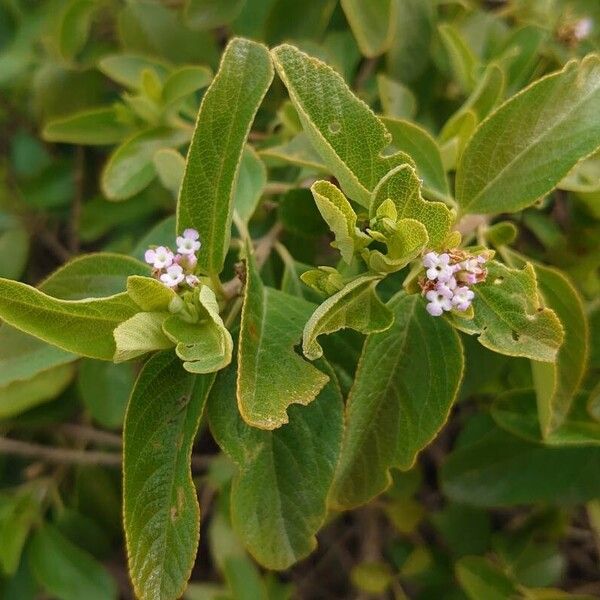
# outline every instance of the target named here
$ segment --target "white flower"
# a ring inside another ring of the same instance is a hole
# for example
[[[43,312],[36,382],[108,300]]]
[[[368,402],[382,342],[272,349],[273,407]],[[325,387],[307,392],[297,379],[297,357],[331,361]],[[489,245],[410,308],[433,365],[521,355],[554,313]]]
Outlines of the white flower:
[[[172,252],[167,248],[163,246],[160,246],[154,249],[148,249],[145,253],[145,261],[157,269],[162,269],[170,266],[173,264],[174,256]]]
[[[434,281],[447,282],[453,275],[455,270],[453,265],[450,265],[450,257],[447,253],[439,254],[435,252],[428,252],[423,258],[423,264],[427,270],[426,275],[428,279]]]
[[[431,290],[426,293],[426,297],[429,302],[426,304],[426,309],[429,314],[433,316],[440,316],[445,311],[450,311],[452,308],[452,291],[445,286],[440,286],[439,283],[435,290]]]
[[[196,287],[200,282],[199,278],[195,275],[192,274],[185,276],[186,282],[190,287]]]
[[[183,232],[183,235],[176,238],[177,250],[180,254],[187,255],[195,254],[200,249],[201,243],[199,240],[199,234],[197,230],[189,228]]]
[[[173,288],[177,287],[184,279],[185,275],[184,275],[182,267],[179,265],[172,265],[166,269],[166,273],[164,273],[160,276],[160,280],[168,287]]]
[[[465,286],[460,286],[455,289],[451,300],[453,307],[460,311],[465,311],[469,308],[474,297],[474,292]]]

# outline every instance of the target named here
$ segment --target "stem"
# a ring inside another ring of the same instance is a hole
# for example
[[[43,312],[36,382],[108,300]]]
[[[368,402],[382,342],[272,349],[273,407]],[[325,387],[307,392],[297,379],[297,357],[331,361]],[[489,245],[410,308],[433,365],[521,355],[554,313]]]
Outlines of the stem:
[[[79,237],[79,232],[82,206],[84,191],[85,167],[84,161],[85,157],[83,146],[76,146],[75,151],[75,171],[74,175],[75,191],[73,202],[71,206],[71,212],[69,224],[68,242],[69,250],[72,254],[77,254],[80,246]]]
[[[52,463],[60,464],[98,465],[110,467],[120,467],[122,462],[122,454],[118,452],[89,451],[63,448],[56,448],[34,443],[21,441],[0,436],[0,454],[4,454],[32,458]],[[210,455],[192,455],[191,462],[192,468],[196,470],[205,470],[210,464],[214,457]]]

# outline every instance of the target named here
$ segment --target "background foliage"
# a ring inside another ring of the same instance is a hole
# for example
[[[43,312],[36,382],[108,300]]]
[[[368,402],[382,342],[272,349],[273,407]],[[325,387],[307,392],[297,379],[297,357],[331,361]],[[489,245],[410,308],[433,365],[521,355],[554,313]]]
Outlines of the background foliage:
[[[600,596],[600,156],[600,2],[589,0],[0,0],[0,318],[0,596],[8,600],[210,599],[360,598],[582,600]],[[497,253],[467,315],[430,316],[416,286],[420,253],[461,245]],[[148,246],[170,244],[187,227],[200,231],[199,269],[204,284],[187,321],[169,313],[175,294],[151,278],[143,257]]]

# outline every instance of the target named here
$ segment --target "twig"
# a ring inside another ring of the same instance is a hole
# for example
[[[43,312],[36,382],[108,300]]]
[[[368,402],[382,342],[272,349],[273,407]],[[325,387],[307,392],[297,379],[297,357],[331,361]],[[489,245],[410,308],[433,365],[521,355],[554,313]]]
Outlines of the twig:
[[[118,452],[91,451],[63,448],[57,448],[8,438],[0,436],[0,454],[5,454],[33,458],[47,462],[58,464],[77,464],[98,465],[112,467],[120,467],[122,462],[122,454]],[[191,464],[193,470],[202,471],[207,469],[213,459],[212,455],[192,455]]]
[[[121,466],[121,454],[108,452],[94,451],[85,451],[50,447],[8,438],[0,437],[0,454],[8,454],[34,458],[54,463],[88,464],[110,466]]]
[[[70,437],[90,442],[112,446],[116,448],[122,448],[122,439],[120,435],[106,431],[96,429],[88,426],[69,423],[65,423],[57,427],[59,431]]]
[[[378,61],[380,57],[374,57],[363,60],[359,70],[355,79],[354,85],[355,89],[360,90],[364,85],[369,78],[374,72],[377,66]]]

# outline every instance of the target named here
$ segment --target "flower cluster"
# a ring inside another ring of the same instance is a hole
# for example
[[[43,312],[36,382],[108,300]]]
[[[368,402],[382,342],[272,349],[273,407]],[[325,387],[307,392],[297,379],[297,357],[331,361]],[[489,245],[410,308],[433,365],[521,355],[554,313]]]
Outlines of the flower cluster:
[[[462,312],[468,310],[474,297],[474,293],[469,287],[485,280],[487,273],[484,265],[487,261],[487,257],[481,254],[473,256],[461,250],[453,250],[441,254],[431,251],[423,256],[423,265],[426,269],[425,276],[420,282],[422,292],[428,302],[425,308],[431,316],[441,316],[445,311],[456,310]]]
[[[176,290],[182,285],[186,285],[190,288],[196,287],[200,281],[194,272],[197,264],[196,252],[200,249],[199,233],[194,229],[186,229],[181,236],[176,237],[177,253],[172,252],[168,247],[162,246],[148,249],[145,254],[145,261],[153,267],[153,276],[170,288]]]

